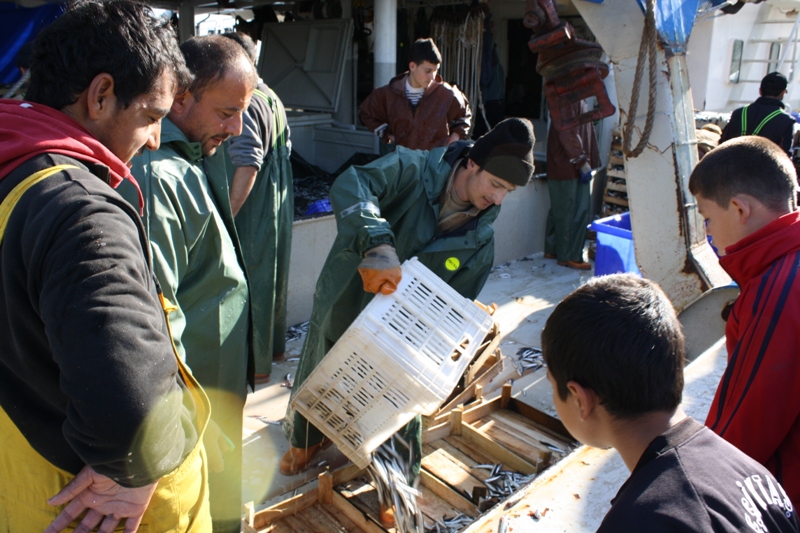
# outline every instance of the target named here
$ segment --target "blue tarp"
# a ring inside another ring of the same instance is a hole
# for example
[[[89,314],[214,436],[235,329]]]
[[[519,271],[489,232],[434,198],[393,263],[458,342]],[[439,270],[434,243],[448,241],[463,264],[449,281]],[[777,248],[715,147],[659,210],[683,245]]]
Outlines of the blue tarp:
[[[694,23],[700,0],[656,0],[656,25],[660,39],[666,48],[674,50],[681,49],[686,45]],[[646,8],[646,0],[638,0],[643,12]]]
[[[11,84],[19,79],[20,74],[15,62],[16,56],[21,47],[27,42],[34,39],[40,30],[50,24],[64,12],[64,4],[49,4],[34,8],[24,8],[12,2],[0,2],[0,84]]]

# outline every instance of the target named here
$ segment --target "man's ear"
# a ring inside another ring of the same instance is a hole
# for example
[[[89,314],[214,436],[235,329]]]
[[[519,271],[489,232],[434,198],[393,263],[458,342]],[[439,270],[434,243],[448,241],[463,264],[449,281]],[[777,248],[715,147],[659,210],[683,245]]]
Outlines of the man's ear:
[[[736,195],[731,199],[729,208],[736,211],[739,221],[742,225],[746,225],[748,222],[753,212],[753,207],[751,199],[742,195]]]
[[[109,113],[114,111],[116,107],[116,97],[114,91],[114,79],[109,73],[101,73],[94,77],[87,90],[87,111],[88,115],[91,120],[98,120]]]
[[[593,412],[596,406],[599,405],[599,398],[594,390],[583,386],[574,381],[568,381],[567,386],[570,393],[567,400],[573,402],[573,406],[579,415],[581,421],[586,421]]]
[[[171,108],[170,113],[174,113],[180,115],[184,113],[187,109],[192,99],[191,93],[187,90],[179,93],[175,95]]]

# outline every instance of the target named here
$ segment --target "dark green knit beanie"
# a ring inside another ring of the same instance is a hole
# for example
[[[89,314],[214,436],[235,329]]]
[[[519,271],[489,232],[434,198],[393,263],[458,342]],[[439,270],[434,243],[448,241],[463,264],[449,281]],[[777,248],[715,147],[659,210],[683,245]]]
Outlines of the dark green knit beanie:
[[[527,184],[534,172],[534,159],[533,150],[535,142],[534,131],[532,124],[528,119],[510,118],[499,123],[490,131],[477,140],[469,152],[468,157],[484,170],[508,182],[518,186],[523,186]]]

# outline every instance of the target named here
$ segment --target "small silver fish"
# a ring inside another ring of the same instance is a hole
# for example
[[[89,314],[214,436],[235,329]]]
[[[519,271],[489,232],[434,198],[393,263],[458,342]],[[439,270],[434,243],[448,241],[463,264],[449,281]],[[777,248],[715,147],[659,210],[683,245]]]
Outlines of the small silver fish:
[[[508,529],[508,521],[507,517],[503,516],[500,520],[498,526],[498,533],[507,533]]]

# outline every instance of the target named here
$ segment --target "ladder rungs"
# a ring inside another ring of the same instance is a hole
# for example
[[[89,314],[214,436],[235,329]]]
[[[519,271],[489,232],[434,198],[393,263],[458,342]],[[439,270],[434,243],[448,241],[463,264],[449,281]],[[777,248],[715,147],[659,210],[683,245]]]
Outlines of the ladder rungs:
[[[604,200],[607,203],[611,203],[627,207],[629,205],[627,199],[623,199],[614,197],[613,196],[605,195]]]
[[[607,169],[607,176],[616,178],[627,179],[627,175],[625,170],[620,170],[612,168]]]

